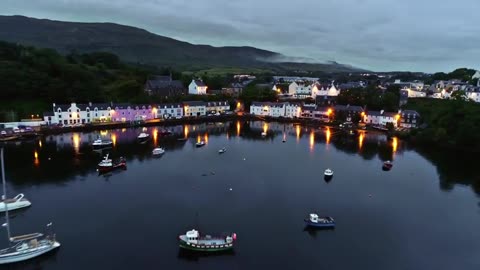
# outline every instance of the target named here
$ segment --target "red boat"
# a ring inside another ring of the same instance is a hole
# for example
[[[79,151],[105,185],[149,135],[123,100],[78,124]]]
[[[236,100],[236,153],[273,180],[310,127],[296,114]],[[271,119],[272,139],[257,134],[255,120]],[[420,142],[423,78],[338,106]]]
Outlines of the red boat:
[[[392,162],[390,161],[385,161],[383,164],[382,169],[387,171],[391,169],[393,166]]]
[[[114,163],[112,160],[108,158],[108,154],[107,154],[102,161],[98,164],[97,168],[100,173],[104,173],[112,171],[116,169],[126,169],[126,162],[125,158],[121,157],[118,161]]]

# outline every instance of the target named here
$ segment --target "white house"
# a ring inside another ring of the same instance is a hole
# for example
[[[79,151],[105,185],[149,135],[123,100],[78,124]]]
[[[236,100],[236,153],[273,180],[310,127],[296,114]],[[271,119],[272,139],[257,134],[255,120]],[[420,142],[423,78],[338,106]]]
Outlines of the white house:
[[[285,117],[290,118],[300,118],[301,116],[301,105],[297,104],[293,104],[287,103],[285,107]]]
[[[183,117],[183,108],[182,104],[178,103],[171,103],[169,104],[162,104],[158,105],[157,110],[157,114],[158,118],[162,118],[166,119],[171,118],[176,118],[178,119]]]
[[[476,72],[472,77],[472,79],[477,79],[477,87],[480,87],[480,71],[477,70]]]
[[[207,109],[206,108],[206,102],[200,101],[186,101],[188,102],[183,102],[184,108],[184,115],[188,117],[189,116],[205,116],[206,114]]]
[[[315,98],[318,96],[329,97],[335,97],[339,95],[340,91],[334,84],[332,81],[332,84],[329,86],[324,86],[317,83],[312,86],[312,97]]]
[[[385,112],[382,110],[380,111],[369,111],[365,113],[364,118],[364,122],[368,124],[386,126],[387,123],[392,123],[396,128],[401,115],[391,112]]]
[[[418,90],[418,88],[406,87],[405,87],[401,90],[407,91],[408,94],[408,98],[413,98],[426,97],[427,95],[427,93],[423,91]]]
[[[312,96],[312,92],[311,85],[307,85],[305,82],[301,81],[297,82],[292,82],[289,86],[289,94],[297,98],[305,98],[310,97]]]
[[[110,121],[112,116],[112,109],[111,105],[107,103],[93,104],[92,103],[86,104],[78,104],[74,103],[62,105],[57,105],[53,102],[53,116],[47,116],[48,123],[53,124],[73,125],[78,124],[84,124],[93,122],[98,121]]]
[[[252,102],[251,106],[250,107],[250,114],[254,115],[265,116],[270,116],[270,103],[268,102]]]
[[[465,92],[466,95],[469,99],[474,101],[475,102],[480,102],[480,89],[477,89],[477,91],[469,91]]]
[[[205,83],[201,80],[197,79],[193,79],[188,88],[189,90],[188,94],[199,95],[205,95],[207,92],[207,87]]]

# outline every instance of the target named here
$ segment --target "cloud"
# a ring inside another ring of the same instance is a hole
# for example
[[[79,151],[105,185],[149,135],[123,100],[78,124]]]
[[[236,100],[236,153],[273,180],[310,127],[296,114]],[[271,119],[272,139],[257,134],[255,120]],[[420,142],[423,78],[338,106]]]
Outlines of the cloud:
[[[138,0],[134,1],[120,0],[111,1],[107,0],[1,0],[0,9],[6,15],[16,14],[48,19],[94,22],[112,22],[140,27],[155,33],[190,42],[218,46],[253,46],[278,52],[293,57],[288,59],[325,62],[329,60],[375,70],[446,71],[465,66],[480,68],[480,25],[475,11],[480,9],[480,0],[375,0],[298,0],[294,1],[260,0],[227,1],[221,0]]]

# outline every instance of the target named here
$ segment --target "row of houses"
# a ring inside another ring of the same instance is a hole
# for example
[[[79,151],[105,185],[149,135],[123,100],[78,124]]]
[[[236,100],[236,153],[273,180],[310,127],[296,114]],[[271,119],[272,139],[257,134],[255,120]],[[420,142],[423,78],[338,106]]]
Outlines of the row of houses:
[[[333,82],[330,84],[322,84],[318,82],[309,83],[305,81],[294,81],[289,84],[288,88],[288,92],[284,93],[281,89],[277,84],[273,85],[272,91],[273,90],[284,96],[288,96],[290,98],[295,98],[299,99],[312,98],[314,99],[318,97],[335,97],[339,95],[340,89]]]
[[[356,115],[361,122],[372,125],[386,126],[388,123],[392,123],[394,127],[411,128],[415,128],[419,126],[420,122],[420,114],[412,110],[406,110],[395,112],[375,111],[365,110],[360,106],[341,105],[329,106],[322,106],[314,104],[304,104],[285,102],[253,102],[250,108],[250,114],[258,116],[280,118],[299,118],[317,120],[327,122],[334,120],[336,114],[342,113],[345,117],[345,121],[354,121]]]
[[[203,101],[186,101],[188,102],[151,105],[138,105],[122,103],[97,103],[79,104],[75,103],[67,104],[57,104],[53,103],[51,112],[44,112],[44,118],[45,124],[50,125],[58,124],[67,125],[86,124],[96,122],[123,122],[142,121],[156,119],[167,119],[174,118],[179,119],[185,117],[195,117],[204,116],[208,114],[224,113],[230,110],[230,104],[226,101],[205,102]]]
[[[147,94],[166,97],[171,96],[185,95],[186,93],[194,95],[203,95],[207,94],[207,85],[200,79],[193,79],[188,87],[188,93],[181,81],[177,80],[173,80],[171,75],[169,76],[164,76],[154,75],[149,78],[145,83],[144,90]]]

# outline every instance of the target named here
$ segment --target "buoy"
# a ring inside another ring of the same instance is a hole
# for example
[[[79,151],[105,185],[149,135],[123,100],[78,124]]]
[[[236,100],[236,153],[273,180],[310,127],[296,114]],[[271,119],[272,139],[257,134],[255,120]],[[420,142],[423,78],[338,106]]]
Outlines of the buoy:
[[[244,162],[246,159],[247,158],[243,158]]]
[[[232,191],[234,189],[231,188],[228,190]]]

